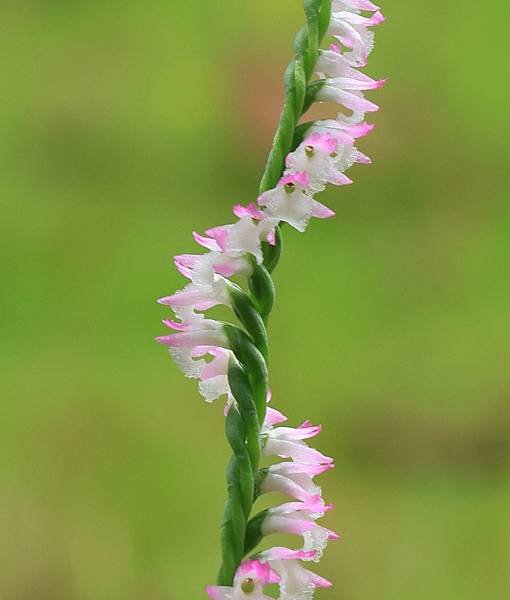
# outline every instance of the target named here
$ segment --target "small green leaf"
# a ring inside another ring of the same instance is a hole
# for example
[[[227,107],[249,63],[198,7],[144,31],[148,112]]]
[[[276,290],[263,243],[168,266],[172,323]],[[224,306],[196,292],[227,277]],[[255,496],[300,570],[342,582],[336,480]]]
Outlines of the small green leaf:
[[[308,111],[310,107],[315,101],[316,97],[318,93],[322,88],[325,84],[325,80],[318,80],[311,83],[307,88],[305,100],[303,108],[303,114]]]
[[[246,534],[244,551],[245,555],[249,554],[252,550],[258,546],[264,536],[262,532],[262,525],[267,516],[269,511],[266,509],[258,514],[249,521],[246,527]]]
[[[274,284],[268,271],[264,265],[259,265],[254,257],[250,254],[249,258],[252,268],[252,274],[248,281],[253,300],[264,322],[270,313],[274,304],[275,292]]]

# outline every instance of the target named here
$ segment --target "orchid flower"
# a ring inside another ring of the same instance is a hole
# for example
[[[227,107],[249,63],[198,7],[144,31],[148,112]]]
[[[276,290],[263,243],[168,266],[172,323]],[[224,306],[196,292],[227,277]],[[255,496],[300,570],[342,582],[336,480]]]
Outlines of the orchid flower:
[[[249,253],[256,257],[257,261],[261,263],[263,259],[261,247],[261,242],[268,237],[270,230],[275,226],[264,221],[258,223],[253,220],[251,215],[247,214],[243,214],[236,223],[212,228],[207,230],[205,237],[194,232],[194,237],[197,243],[210,250],[220,252],[232,254],[233,253]]]
[[[281,458],[290,458],[296,462],[309,465],[328,465],[333,463],[333,459],[308,446],[304,441],[319,434],[321,430],[321,426],[314,426],[306,422],[298,428],[280,427],[262,433],[263,453],[266,456],[277,456]]]
[[[309,465],[300,463],[288,462],[282,462],[269,466],[266,471],[264,478],[260,484],[260,488],[263,493],[278,492],[305,503],[314,508],[314,512],[319,513],[327,510],[321,495],[321,488],[314,483],[312,478],[325,472],[334,467],[331,463],[323,465]]]
[[[373,49],[374,45],[374,33],[368,28],[378,25],[384,21],[384,18],[379,11],[375,12],[371,17],[364,17],[360,15],[355,11],[349,10],[345,6],[345,10],[341,10],[337,12],[333,12],[327,34],[334,36],[337,40],[352,51],[344,53],[345,59],[354,66],[365,66],[369,55]]]
[[[273,533],[281,533],[294,534],[303,536],[304,543],[303,550],[314,552],[314,561],[318,562],[329,540],[338,539],[338,534],[322,526],[317,524],[316,519],[324,514],[314,512],[315,507],[306,503],[295,502],[291,502],[269,509],[266,517],[262,524],[261,530],[264,535],[269,535]]]
[[[260,554],[260,560],[270,566],[277,574],[279,578],[280,594],[279,600],[312,600],[315,588],[326,588],[331,587],[332,583],[303,567],[299,561],[302,560],[312,560],[314,552],[298,551],[293,551],[285,548],[277,547],[264,552]]]
[[[275,188],[266,192],[259,196],[258,201],[260,206],[266,207],[265,213],[271,220],[286,222],[301,232],[305,231],[312,216],[320,218],[326,218],[334,216],[334,212],[310,196],[307,191],[310,181],[310,176],[307,171],[290,173],[282,177]]]
[[[339,536],[320,522],[332,510],[315,478],[334,468],[333,459],[310,445],[322,429],[307,420],[297,427],[287,426],[287,417],[268,403],[271,398],[267,369],[268,345],[267,326],[276,293],[271,276],[280,259],[284,223],[303,233],[314,218],[326,219],[336,214],[314,197],[330,184],[340,186],[353,183],[346,171],[355,163],[370,164],[371,160],[357,148],[358,141],[372,131],[373,126],[365,121],[365,115],[379,108],[364,92],[380,88],[385,83],[357,70],[366,63],[374,42],[373,28],[385,19],[371,0],[305,0],[307,22],[295,45],[295,56],[287,72],[285,105],[259,189],[248,203],[233,206],[234,222],[193,234],[195,240],[204,250],[202,254],[180,254],[173,259],[178,272],[188,280],[182,289],[158,300],[175,313],[162,321],[172,332],[155,339],[166,347],[186,377],[197,380],[200,392],[207,403],[226,395],[226,435],[233,454],[227,471],[228,495],[222,526],[222,564],[216,585],[205,588],[210,600],[271,600],[265,586],[279,585],[279,600],[311,600],[316,589],[331,587],[331,583],[302,565],[320,560],[329,541]],[[332,102],[339,104],[338,117],[302,123],[301,118],[313,102]],[[273,547],[261,552],[256,549],[266,536],[282,533],[296,535],[302,548]],[[259,496],[276,493],[286,495],[286,502],[253,514]],[[220,322],[205,315],[209,309],[220,305],[232,310],[239,323]]]
[[[210,586],[205,589],[211,600],[273,600],[263,593],[263,587],[268,584],[280,582],[280,578],[270,567],[268,563],[263,563],[257,560],[247,560],[241,564],[236,573],[234,579],[233,586]]]
[[[323,191],[328,183],[336,185],[344,185],[351,184],[352,180],[342,172],[352,165],[343,159],[344,145],[340,146],[340,137],[328,133],[312,132],[296,150],[287,156],[286,165],[288,171],[303,171],[308,173],[307,189],[308,193],[315,194]],[[351,147],[351,154],[356,153],[353,149],[354,140],[345,135],[343,141]],[[339,150],[341,154],[339,159]]]

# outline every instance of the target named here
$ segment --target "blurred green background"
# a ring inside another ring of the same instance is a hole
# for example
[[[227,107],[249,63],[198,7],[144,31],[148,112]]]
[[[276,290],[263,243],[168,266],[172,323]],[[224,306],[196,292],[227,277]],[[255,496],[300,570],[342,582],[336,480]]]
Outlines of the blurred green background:
[[[300,0],[115,1],[73,0],[1,0],[0,5],[1,244],[0,599],[11,600],[195,600],[215,577],[219,558],[218,529],[225,493],[224,470],[229,454],[223,433],[222,404],[204,405],[193,382],[185,380],[154,340],[166,311],[154,301],[184,284],[171,265],[172,254],[196,251],[190,232],[231,221],[230,205],[253,200],[281,105],[281,76],[302,17]],[[359,146],[374,159],[374,166],[353,168],[354,186],[328,192],[321,198],[337,210],[337,219],[313,223],[305,237],[287,229],[285,255],[276,274],[278,301],[271,324],[273,402],[296,423],[308,417],[326,425],[318,447],[336,458],[337,469],[323,478],[326,495],[337,507],[325,522],[342,533],[342,541],[332,544],[318,571],[336,582],[335,588],[317,593],[319,599],[378,600],[508,600],[510,583],[510,317],[508,169],[509,97],[507,55],[508,2],[494,0],[489,11],[473,0],[460,3],[391,0],[383,7],[387,17],[368,71],[375,76],[389,76],[387,87],[372,96],[381,106],[376,131]]]

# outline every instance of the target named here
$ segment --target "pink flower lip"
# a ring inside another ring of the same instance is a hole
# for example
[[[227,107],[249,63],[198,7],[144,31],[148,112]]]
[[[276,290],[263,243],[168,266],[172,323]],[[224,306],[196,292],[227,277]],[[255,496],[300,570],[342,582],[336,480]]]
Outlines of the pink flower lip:
[[[280,412],[274,409],[268,407],[266,413],[266,417],[265,422],[268,426],[272,426],[287,421],[287,417]]]
[[[228,234],[228,229],[224,226],[219,226],[206,230],[206,234],[212,237],[219,247],[221,251],[224,251],[228,238],[229,232]]]
[[[309,183],[309,176],[307,172],[303,171],[303,172],[292,173],[284,176],[279,180],[279,185],[283,186],[290,183],[292,184],[296,184],[303,188],[307,187]]]
[[[379,11],[377,11],[370,19],[370,25],[378,25],[384,22],[385,22],[386,19],[383,14]]]
[[[330,154],[337,151],[338,147],[338,142],[336,138],[332,135],[328,133],[324,133],[314,132],[305,139],[304,144],[316,147],[328,154]]]
[[[213,264],[214,271],[218,274],[226,278],[228,278],[235,274],[235,269],[230,264],[226,263],[227,264]]]
[[[311,513],[323,513],[327,512],[333,508],[333,504],[325,505],[324,501],[320,495],[312,496],[308,498],[302,502],[301,510],[307,511]]]
[[[240,218],[248,216],[256,220],[262,220],[264,217],[263,213],[262,213],[253,202],[245,206],[238,204],[233,207],[233,211],[234,215]]]
[[[276,573],[274,573],[267,563],[263,563],[256,559],[254,560],[247,560],[241,564],[236,574],[236,579],[241,578],[252,577],[264,585],[272,583],[277,583],[281,580]]]

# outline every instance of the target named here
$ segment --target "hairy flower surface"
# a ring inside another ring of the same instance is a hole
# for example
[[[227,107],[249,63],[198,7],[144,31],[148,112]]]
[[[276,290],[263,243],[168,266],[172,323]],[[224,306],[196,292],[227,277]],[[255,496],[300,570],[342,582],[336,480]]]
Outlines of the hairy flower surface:
[[[323,218],[334,216],[334,212],[314,199],[310,194],[310,175],[307,171],[302,172],[288,172],[279,182],[277,187],[262,194],[258,199],[259,205],[265,207],[265,214],[271,220],[278,222],[286,222],[299,231],[305,231],[312,217]]]

